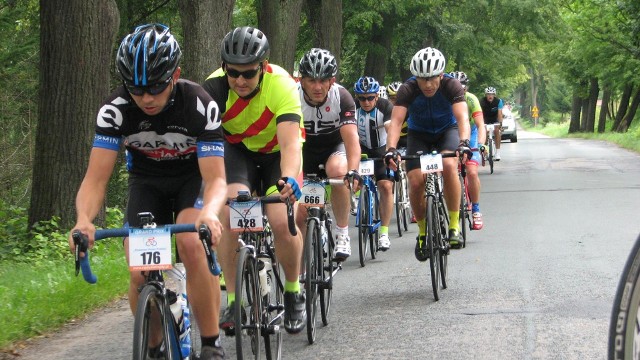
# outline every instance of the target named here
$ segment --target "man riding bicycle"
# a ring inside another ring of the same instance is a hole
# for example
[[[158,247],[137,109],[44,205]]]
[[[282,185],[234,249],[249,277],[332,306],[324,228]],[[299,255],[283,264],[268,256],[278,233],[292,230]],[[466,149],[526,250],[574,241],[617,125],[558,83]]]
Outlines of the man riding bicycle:
[[[217,105],[201,86],[188,80],[179,79],[181,50],[176,40],[166,26],[158,24],[141,25],[122,40],[116,56],[117,71],[123,83],[106,100],[98,112],[94,140],[87,171],[76,198],[77,222],[73,228],[88,236],[92,247],[95,236],[93,221],[102,207],[108,182],[115,166],[120,146],[125,145],[129,190],[126,218],[128,224],[138,226],[137,213],[152,212],[158,224],[187,223],[206,224],[211,231],[214,245],[219,242],[222,225],[217,215],[225,203],[225,182],[223,138]],[[218,315],[220,310],[220,292],[218,277],[211,276],[203,247],[196,233],[176,234],[178,251],[188,273],[187,288],[190,303],[200,330],[202,341],[201,359],[221,359],[225,356],[219,341]],[[131,272],[128,298],[132,312],[136,311],[139,289],[146,279],[141,272]],[[154,346],[147,351],[150,357],[164,358],[161,339],[150,339]],[[204,181],[203,210],[193,208]],[[128,263],[129,238],[123,240]],[[71,249],[76,248],[70,236],[69,241]]]
[[[496,148],[496,152],[494,156],[494,161],[500,161],[501,133],[501,128],[503,120],[503,115],[502,111],[503,107],[503,100],[496,97],[496,89],[493,87],[487,87],[485,90],[485,96],[480,101],[480,105],[482,109],[485,124],[498,124],[494,128],[494,135]]]
[[[302,117],[296,83],[284,69],[268,62],[269,44],[265,34],[253,27],[239,27],[226,34],[221,46],[222,67],[214,71],[205,81],[204,88],[220,106],[225,140],[225,165],[228,185],[226,197],[235,198],[240,190],[256,191],[261,195],[277,193],[277,187],[281,187],[280,197],[294,200],[300,197],[301,193],[298,181],[301,171],[301,146],[304,141]],[[267,206],[266,213],[275,237],[276,254],[285,274],[285,309],[284,326],[288,333],[299,333],[304,327],[306,319],[304,294],[300,292],[299,272],[303,246],[303,240],[299,233],[295,236],[289,234],[285,204],[275,204]],[[220,216],[224,227],[219,249],[221,266],[226,278],[227,296],[227,307],[220,321],[220,326],[229,335],[236,334],[234,321],[237,235],[229,230],[229,210],[226,206]]]
[[[379,97],[379,82],[371,77],[360,77],[354,85],[354,90],[358,104],[356,115],[361,151],[371,157],[382,158],[386,154],[387,128],[390,122],[393,105],[386,99]],[[375,161],[374,175],[380,196],[380,204],[379,208],[381,224],[379,230],[378,248],[383,251],[390,249],[390,239],[388,233],[388,228],[393,210],[393,177],[387,175],[387,169],[383,160]]]
[[[461,84],[450,76],[444,74],[445,64],[445,57],[438,49],[427,47],[417,52],[411,59],[410,70],[413,75],[398,90],[396,104],[393,109],[387,144],[386,159],[392,169],[396,169],[399,155],[396,148],[403,121],[408,113],[408,139],[407,154],[414,154],[420,151],[428,153],[434,148],[440,152],[446,153],[468,149],[470,134],[468,110]],[[426,204],[424,195],[425,179],[421,172],[419,159],[413,159],[406,162],[410,189],[409,193],[411,206],[416,217],[419,229],[415,250],[415,256],[420,262],[429,259],[426,241]],[[449,243],[454,248],[461,248],[462,242],[459,232],[459,208],[461,193],[461,187],[458,175],[458,158],[443,158],[444,176],[444,194],[450,218],[449,231]],[[466,161],[465,154],[462,161]]]
[[[303,147],[303,170],[305,174],[318,172],[319,164],[324,165],[326,175],[330,178],[340,177],[348,174],[356,179],[360,157],[360,148],[355,118],[355,104],[349,92],[334,81],[338,70],[336,59],[328,50],[314,48],[303,55],[299,63],[299,72],[300,76],[299,89],[306,134],[306,141]],[[347,186],[334,186],[331,191],[331,202],[336,222],[336,245],[333,256],[339,260],[344,260],[351,255],[350,239],[348,232],[350,205],[350,192]],[[306,208],[300,207],[297,219],[298,225],[305,234],[307,213]]]

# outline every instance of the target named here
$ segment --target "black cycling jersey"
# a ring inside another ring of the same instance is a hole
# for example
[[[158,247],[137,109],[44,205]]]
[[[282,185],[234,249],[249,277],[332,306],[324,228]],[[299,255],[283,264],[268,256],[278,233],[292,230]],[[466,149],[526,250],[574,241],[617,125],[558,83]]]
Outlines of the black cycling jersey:
[[[498,111],[503,108],[503,104],[502,99],[495,97],[492,102],[489,102],[486,96],[480,99],[480,105],[482,109],[485,124],[490,124],[498,122]]]
[[[188,172],[199,172],[197,158],[208,156],[224,156],[223,137],[220,114],[217,104],[212,99],[199,85],[187,80],[180,79],[175,85],[170,103],[162,112],[156,115],[147,115],[136,104],[123,86],[118,87],[106,100],[100,109],[97,116],[96,133],[93,146],[118,151],[122,142],[126,149],[127,169],[133,174],[151,176],[180,176]]]

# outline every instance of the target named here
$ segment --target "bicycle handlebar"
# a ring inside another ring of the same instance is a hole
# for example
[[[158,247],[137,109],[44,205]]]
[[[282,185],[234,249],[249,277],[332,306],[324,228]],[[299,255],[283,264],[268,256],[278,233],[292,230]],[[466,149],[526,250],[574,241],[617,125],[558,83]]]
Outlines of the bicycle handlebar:
[[[295,222],[294,212],[294,208],[292,203],[288,198],[283,201],[279,195],[273,195],[258,197],[253,197],[245,195],[240,195],[237,197],[228,199],[226,203],[228,205],[230,201],[244,202],[253,201],[259,201],[265,204],[284,203],[287,207],[288,228],[291,235],[296,237],[297,233],[297,230]]]
[[[88,241],[88,237],[78,230],[74,230],[72,235],[75,245],[75,269],[76,277],[81,269],[84,280],[91,284],[97,283],[97,276],[92,272],[89,260]],[[221,272],[215,251],[211,250],[211,235],[209,229],[203,224],[198,230],[199,236],[205,249],[209,269],[212,274],[216,276]],[[127,227],[121,228],[101,229],[95,231],[95,240],[117,237],[127,237],[131,228]],[[170,225],[164,225],[163,228],[168,228],[171,234],[190,232],[196,232],[195,224],[172,224]],[[85,253],[84,257],[79,257],[80,251]]]

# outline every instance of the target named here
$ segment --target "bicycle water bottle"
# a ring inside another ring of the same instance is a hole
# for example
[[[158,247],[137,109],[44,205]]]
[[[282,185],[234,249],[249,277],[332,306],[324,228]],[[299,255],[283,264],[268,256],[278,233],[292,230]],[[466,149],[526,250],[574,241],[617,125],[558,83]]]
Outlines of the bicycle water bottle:
[[[271,285],[270,274],[272,269],[271,265],[271,261],[269,257],[265,256],[260,256],[259,258],[258,265],[260,281],[261,293],[262,296],[265,296],[270,293],[271,289]]]

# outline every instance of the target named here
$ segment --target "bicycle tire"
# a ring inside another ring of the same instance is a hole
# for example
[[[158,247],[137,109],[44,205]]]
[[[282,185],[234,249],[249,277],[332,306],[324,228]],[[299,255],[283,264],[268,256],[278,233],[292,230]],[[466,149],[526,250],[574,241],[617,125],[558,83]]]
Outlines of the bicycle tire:
[[[376,259],[376,256],[378,251],[379,229],[379,224],[375,231],[369,231],[370,254],[372,259]],[[373,217],[371,223],[376,224],[380,222],[379,207],[379,199],[377,193],[371,193],[372,197],[372,207],[371,209]]]
[[[318,218],[309,218],[307,224],[307,233],[305,237],[304,246],[305,278],[304,288],[306,297],[305,304],[307,316],[307,339],[310,345],[314,343],[316,334],[316,318],[319,300],[318,291],[318,270],[317,255],[316,257],[317,244],[320,243],[320,230]]]
[[[438,243],[439,271],[442,290],[447,288],[448,258],[449,251],[448,238],[448,230],[450,221],[446,204],[443,193],[439,192],[437,207],[438,209],[438,214],[439,232]]]
[[[261,356],[262,304],[262,299],[259,281],[258,262],[248,247],[243,247],[239,249],[236,273],[236,287],[235,312],[234,316],[235,320],[236,354],[238,360],[253,358],[260,360]]]
[[[370,218],[369,209],[370,209],[369,202],[369,191],[366,185],[361,187],[358,205],[359,235],[358,234],[359,242],[359,260],[362,268],[364,267],[368,250],[368,238]]]
[[[490,137],[488,144],[489,150],[489,154],[488,159],[490,167],[490,174],[493,174],[494,170],[494,158],[493,160],[494,154],[494,140],[491,138]]]
[[[160,328],[162,331],[162,341],[165,345],[164,349],[165,359],[173,360],[181,358],[179,341],[176,330],[176,325],[168,305],[159,288],[151,284],[144,286],[138,297],[138,301],[134,321],[133,348],[133,360],[139,360],[148,359],[149,338],[150,334],[150,327],[153,321],[152,317],[157,316],[160,323]]]
[[[402,186],[400,181],[396,181],[394,184],[393,190],[395,210],[397,229],[399,237],[402,237],[403,233],[402,226],[402,217],[401,219],[402,211],[402,191],[401,186]]]
[[[266,360],[280,360],[282,357],[282,349],[283,333],[280,326],[284,313],[284,289],[281,282],[281,270],[277,260],[274,255],[271,260],[272,262],[270,278],[270,293],[263,298],[263,306],[266,310],[263,317],[263,322],[265,328],[264,337]]]
[[[403,190],[402,203],[403,206],[402,215],[404,230],[408,232],[408,226],[410,219],[409,203],[408,190],[408,181],[405,173],[403,173],[401,177],[401,185]]]
[[[468,207],[466,192],[467,191],[465,182],[466,178],[463,178],[462,175],[459,175],[459,178],[461,186],[461,197],[459,215],[459,219],[460,227],[462,238],[462,248],[466,248],[466,241],[467,237],[466,224],[468,222],[467,213],[467,205]]]
[[[322,255],[323,273],[323,280],[320,292],[320,302],[321,316],[324,327],[329,324],[328,318],[331,306],[332,294],[334,263],[331,257],[333,253],[334,243],[331,228],[331,219],[328,213],[325,212],[325,225],[327,233],[327,253]]]
[[[608,359],[637,359],[640,351],[636,345],[640,337],[640,321],[637,316],[640,312],[640,235],[636,241],[629,254],[627,259],[618,284],[611,315],[609,332],[608,351]]]
[[[435,301],[439,300],[440,267],[438,263],[440,258],[438,253],[437,240],[440,235],[440,230],[438,222],[438,210],[436,207],[434,196],[429,195],[427,198],[427,205],[426,224],[427,242],[429,254],[429,263],[431,283]]]

